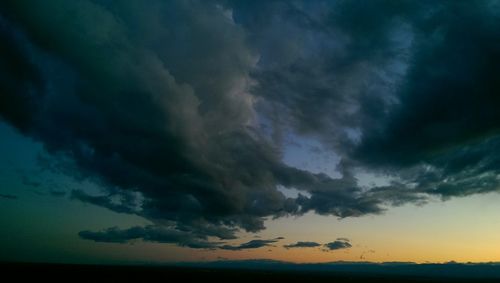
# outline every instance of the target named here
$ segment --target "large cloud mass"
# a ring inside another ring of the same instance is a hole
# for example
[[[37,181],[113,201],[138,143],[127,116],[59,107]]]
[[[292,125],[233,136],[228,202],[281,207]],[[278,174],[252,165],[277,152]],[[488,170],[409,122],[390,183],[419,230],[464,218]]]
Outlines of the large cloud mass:
[[[104,194],[95,195],[82,191],[73,191],[72,198],[124,213],[137,214],[151,221],[153,226],[99,232],[83,231],[80,236],[97,241],[122,242],[133,238],[174,243],[191,247],[212,247],[206,238],[232,239],[238,228],[254,232],[264,229],[263,220],[269,216],[299,215],[308,211],[346,217],[382,212],[387,206],[424,201],[431,196],[450,197],[498,190],[499,181],[500,75],[500,5],[494,1],[305,1],[147,1],[16,1],[0,2],[0,116],[24,134],[42,142],[53,158],[53,167],[77,178],[93,180],[107,190]],[[292,167],[283,162],[284,147],[290,134],[315,139],[342,159],[337,167],[340,178]],[[382,175],[391,181],[386,185],[360,186],[355,173],[360,171]],[[295,198],[284,196],[278,186],[296,189],[304,193]]]

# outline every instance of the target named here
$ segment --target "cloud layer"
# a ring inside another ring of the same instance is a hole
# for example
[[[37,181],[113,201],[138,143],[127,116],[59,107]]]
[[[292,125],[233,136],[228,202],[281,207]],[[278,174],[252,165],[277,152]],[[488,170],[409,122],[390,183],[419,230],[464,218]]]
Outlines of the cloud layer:
[[[322,245],[316,242],[306,241],[299,241],[297,242],[292,244],[284,245],[283,247],[288,249],[291,248],[304,248],[317,247]]]
[[[41,2],[25,1],[1,1],[0,13],[0,116],[24,134],[42,143],[51,157],[45,167],[99,184],[105,190],[100,194],[73,190],[72,198],[123,213],[137,214],[151,221],[151,226],[100,232],[82,231],[79,236],[92,240],[119,242],[136,239],[174,243],[190,247],[210,244],[207,238],[232,239],[238,229],[254,232],[264,229],[264,218],[303,214],[308,211],[340,217],[350,217],[382,213],[388,206],[423,202],[433,195],[444,198],[496,191],[499,186],[500,157],[498,153],[500,121],[499,79],[500,5],[494,1],[441,2],[425,1],[295,1],[167,1],[134,2],[77,0]],[[314,139],[341,158],[337,168],[340,178],[292,167],[283,162],[284,148],[291,134]],[[390,179],[387,185],[360,186],[356,172],[370,172]],[[298,197],[287,197],[278,189],[279,185],[301,191]]]
[[[213,249],[216,247],[216,243],[210,242],[207,241],[205,235],[196,235],[192,233],[165,227],[148,226],[144,227],[135,226],[127,229],[120,229],[115,227],[109,228],[103,231],[96,232],[92,231],[82,231],[78,234],[81,238],[97,242],[112,243],[124,243],[136,240],[141,240],[149,242],[166,243],[171,243],[186,247],[200,249]]]
[[[272,245],[274,243],[280,240],[280,238],[275,238],[277,239],[263,240],[259,240],[261,239],[256,240],[252,240],[248,242],[236,246],[228,245],[223,245],[218,248],[222,249],[235,251],[249,249],[254,249]]]

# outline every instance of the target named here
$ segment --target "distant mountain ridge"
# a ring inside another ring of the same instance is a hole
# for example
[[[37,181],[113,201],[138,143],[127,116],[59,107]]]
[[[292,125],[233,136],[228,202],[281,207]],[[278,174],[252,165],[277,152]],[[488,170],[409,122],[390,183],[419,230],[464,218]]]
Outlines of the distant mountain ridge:
[[[241,269],[258,270],[281,271],[314,272],[350,273],[361,274],[387,275],[408,276],[454,278],[491,278],[500,279],[500,263],[496,262],[478,263],[459,263],[455,262],[439,263],[390,262],[383,262],[379,263],[363,261],[364,262],[355,262],[341,261],[322,263],[295,263],[275,260],[263,259],[253,259],[249,260],[222,260],[207,262],[186,262],[173,264],[176,266],[205,268],[224,269]]]

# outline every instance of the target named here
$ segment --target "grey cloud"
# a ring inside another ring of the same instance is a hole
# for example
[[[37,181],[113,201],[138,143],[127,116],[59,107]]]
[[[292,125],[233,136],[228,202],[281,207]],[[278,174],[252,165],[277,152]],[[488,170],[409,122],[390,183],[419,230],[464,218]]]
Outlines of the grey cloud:
[[[325,248],[324,251],[336,250],[340,249],[344,249],[352,247],[352,246],[349,239],[345,238],[337,238],[335,241],[327,243],[323,245],[319,243],[315,242],[307,241],[299,241],[295,243],[294,243],[282,246],[287,249],[292,248],[307,248],[323,246]]]
[[[328,250],[335,250],[351,248],[352,246],[348,239],[342,238],[338,238],[338,239],[332,242],[330,242],[324,245],[324,247]]]
[[[253,249],[269,246],[273,243],[277,242],[279,239],[262,240],[258,239],[260,240],[252,240],[248,242],[236,246],[230,245],[223,245],[219,247],[220,249],[236,251],[238,250]]]
[[[134,200],[129,194],[128,198],[123,196],[128,196],[122,193],[118,195],[118,199],[115,201],[109,196],[93,196],[86,193],[81,190],[73,190],[71,193],[71,198],[77,200],[95,205],[104,207],[119,213],[136,214],[135,204],[129,202]]]
[[[304,248],[317,247],[322,245],[316,242],[302,241],[300,241],[292,244],[284,245],[283,247],[288,249],[291,248]]]

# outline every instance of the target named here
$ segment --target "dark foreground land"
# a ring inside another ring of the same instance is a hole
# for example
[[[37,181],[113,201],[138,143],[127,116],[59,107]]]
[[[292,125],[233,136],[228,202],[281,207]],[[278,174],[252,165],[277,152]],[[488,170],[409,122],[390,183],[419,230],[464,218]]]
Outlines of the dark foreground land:
[[[500,268],[496,267],[493,273],[487,271],[483,274],[477,273],[461,276],[460,269],[456,273],[448,274],[445,265],[437,265],[420,268],[419,272],[412,272],[400,267],[387,271],[386,267],[372,268],[374,267],[363,268],[359,266],[352,266],[341,268],[322,266],[322,268],[312,268],[299,265],[280,268],[271,268],[255,269],[244,267],[224,267],[202,266],[191,267],[185,266],[134,266],[100,265],[43,264],[17,263],[1,263],[0,268],[3,282],[149,282],[281,282],[330,282],[334,283],[341,282],[500,282],[500,277],[496,274]],[[480,268],[467,270],[467,272],[480,272],[485,271]],[[458,265],[452,268],[460,268]]]

